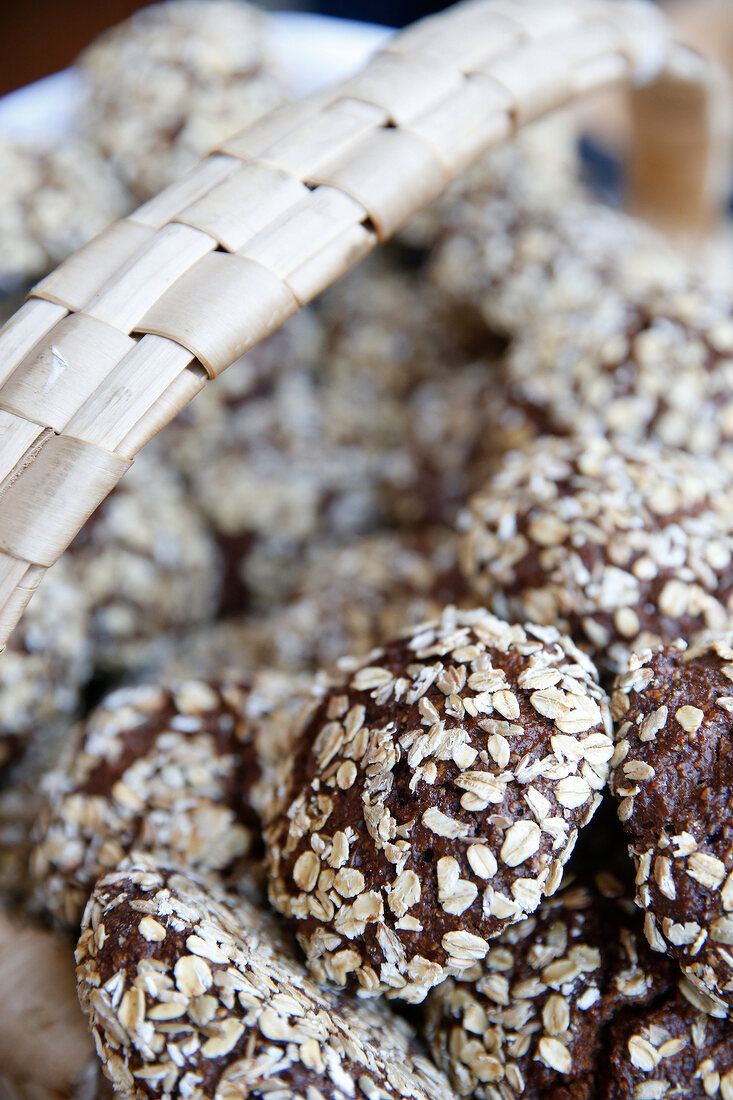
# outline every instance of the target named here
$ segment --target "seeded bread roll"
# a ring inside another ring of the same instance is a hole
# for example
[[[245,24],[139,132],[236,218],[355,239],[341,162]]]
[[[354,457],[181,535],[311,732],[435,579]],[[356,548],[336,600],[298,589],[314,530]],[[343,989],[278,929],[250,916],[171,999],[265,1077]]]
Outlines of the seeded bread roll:
[[[0,773],[8,765],[24,756],[23,770],[34,776],[52,765],[79,709],[84,685],[91,675],[92,657],[89,619],[83,592],[76,587],[74,572],[63,558],[48,572],[11,637],[0,661]]]
[[[381,992],[418,1003],[431,987],[486,955],[491,937],[536,908],[544,893],[555,890],[580,828],[594,815],[613,748],[605,729],[606,703],[590,661],[553,628],[509,626],[482,610],[462,613],[449,608],[440,619],[424,624],[370,655],[369,663],[342,673],[301,727],[266,840],[270,872],[270,898],[277,909],[297,922],[298,937],[315,976],[370,996]]]
[[[212,526],[226,563],[224,595],[226,613],[263,612],[299,596],[307,580],[303,569],[315,551],[391,527],[413,529],[452,523],[465,497],[483,484],[496,456],[485,427],[498,351],[494,343],[476,348],[470,326],[458,322],[420,272],[399,269],[386,257],[373,257],[327,294],[317,308],[305,309],[198,396],[163,443],[191,487],[192,495]]]
[[[427,1006],[426,1029],[435,1061],[447,1071],[458,1094],[481,1100],[495,1100],[496,1096],[556,1099],[562,1097],[595,1098],[605,1025],[618,1013],[651,1004],[673,984],[672,963],[652,956],[637,925],[633,903],[624,900],[622,884],[605,881],[601,890],[590,880],[571,881],[553,897],[544,900],[534,915],[510,927],[491,946],[485,959],[459,980],[451,979],[432,992]]]
[[[243,900],[237,902],[187,876],[166,870],[133,867],[113,873],[98,883],[87,910],[77,953],[78,990],[107,1073],[117,1092],[128,1100],[166,1096],[228,1097],[253,1100],[273,1096],[303,1100],[456,1100],[446,1079],[419,1050],[407,1025],[385,1012],[345,1001],[314,983],[292,957],[272,921]]]
[[[448,214],[433,264],[433,276],[445,294],[473,307],[484,319],[488,329],[513,338],[488,417],[497,450],[543,434],[622,437],[639,443],[651,437],[667,445],[717,457],[722,447],[727,462],[733,461],[733,391],[730,380],[733,332],[730,278],[715,283],[666,239],[622,212],[583,198],[578,187],[560,196],[543,188],[542,172],[536,171],[534,180],[517,171],[512,179],[495,178],[493,188],[470,183]]]
[[[269,56],[265,41],[265,21],[259,11],[245,3],[220,0],[212,5],[201,0],[176,0],[152,5],[100,36],[78,59],[88,83],[85,129],[139,200],[152,197],[194,165],[200,157],[285,100],[285,90]]]
[[[61,764],[43,781],[48,801],[37,826],[39,840],[32,855],[32,870],[39,902],[60,923],[78,929],[81,914],[96,880],[135,849],[201,873],[231,874],[246,856],[257,856],[260,843],[259,817],[253,806],[253,790],[263,778],[255,742],[258,723],[250,718],[248,689],[241,685],[208,683],[191,680],[171,686],[122,689],[107,697],[81,727]]]
[[[567,315],[559,311],[546,317],[518,337],[505,361],[504,400],[522,421],[524,438],[543,433],[589,437],[605,436],[640,443],[652,438],[667,446],[721,459],[730,467],[733,444],[733,390],[730,379],[730,363],[733,352],[733,305],[730,295],[688,275],[675,286],[649,290],[622,286],[615,301],[601,300],[587,312]]]
[[[643,937],[637,911],[620,882],[605,875],[575,878],[571,872],[568,883],[555,896],[545,899],[533,916],[507,929],[492,945],[484,961],[460,979],[450,979],[431,993],[426,1012],[426,1031],[434,1058],[448,1073],[459,1095],[485,1100],[653,1100],[676,1086],[685,1097],[707,1097],[716,1072],[733,1086],[733,1034],[727,1022],[708,1016],[709,1005],[678,973],[670,958],[652,955]]]
[[[31,144],[0,136],[0,235],[3,245],[0,255],[0,294],[27,287],[132,208],[132,199],[107,162],[89,142],[65,135],[62,145]]]
[[[320,539],[345,540],[376,529],[383,521],[379,485],[395,462],[395,454],[378,447],[362,433],[352,436],[342,419],[343,406],[358,403],[357,388],[349,378],[331,390],[325,378],[319,353],[302,363],[300,354],[291,366],[285,357],[254,391],[230,402],[224,394],[218,417],[222,435],[212,436],[206,427],[203,448],[217,445],[209,461],[193,465],[191,453],[184,459],[193,497],[212,528],[225,561],[225,609],[230,613],[254,609],[268,611],[297,592],[307,549]],[[379,417],[383,405],[362,405],[361,412],[368,419]],[[284,338],[278,346],[288,347]],[[180,441],[187,448],[187,436]]]
[[[240,675],[263,666],[299,676],[332,665],[346,653],[364,657],[403,624],[414,625],[436,615],[444,605],[465,597],[465,584],[457,568],[457,538],[451,530],[430,528],[416,531],[383,532],[339,547],[315,545],[307,555],[296,597],[268,614],[220,620],[205,629],[161,644],[151,670],[156,678],[181,677],[195,669],[202,676],[215,677],[224,669],[238,669]]]
[[[610,1028],[610,1056],[599,1095],[602,1100],[653,1100],[658,1097],[683,1097],[687,1100],[703,1100],[718,1095],[724,1100],[733,1097],[733,1037],[730,1021],[710,1012],[710,1002],[683,978],[678,983],[677,996],[668,996],[662,1004],[626,1018],[621,1014]]]
[[[67,558],[72,574],[90,609],[95,665],[106,672],[128,671],[146,662],[148,644],[161,634],[184,629],[209,621],[216,611],[221,583],[221,565],[214,541],[186,492],[183,483],[157,450],[142,453],[115,491],[99,507],[69,548]]]
[[[733,833],[730,811],[730,792],[733,781],[733,743],[730,735],[733,708],[733,638],[728,635],[687,647],[684,641],[631,657],[628,671],[617,680],[612,700],[616,741],[611,784],[637,869],[637,902],[646,912],[645,931],[652,948],[677,957],[690,980],[708,993],[723,1014],[733,1003],[733,965],[729,946],[733,943]]]
[[[623,667],[631,651],[709,629],[724,630],[731,621],[733,594],[733,479],[713,460],[651,445],[613,444],[605,440],[569,440],[542,438],[523,451],[507,455],[499,471],[471,501],[462,521],[461,565],[475,596],[502,617],[556,625],[592,655],[602,673],[611,674]]]
[[[630,291],[645,292],[682,287],[690,271],[682,253],[645,223],[588,197],[576,177],[557,178],[553,187],[547,188],[538,156],[528,158],[508,145],[466,178],[445,214],[441,239],[431,261],[432,278],[447,296],[472,305],[484,318],[489,328],[513,337],[529,328],[534,335],[555,316],[558,326],[578,325],[584,313],[593,325],[601,318],[620,317]]]
[[[452,522],[467,494],[480,485],[495,460],[495,447],[485,427],[491,411],[497,365],[504,351],[504,343],[491,337],[472,310],[454,305],[430,283],[421,267],[400,266],[400,252],[376,255],[328,291],[319,306],[325,332],[324,397],[329,406],[331,431],[392,456],[379,472],[379,502],[388,523],[409,526]]]

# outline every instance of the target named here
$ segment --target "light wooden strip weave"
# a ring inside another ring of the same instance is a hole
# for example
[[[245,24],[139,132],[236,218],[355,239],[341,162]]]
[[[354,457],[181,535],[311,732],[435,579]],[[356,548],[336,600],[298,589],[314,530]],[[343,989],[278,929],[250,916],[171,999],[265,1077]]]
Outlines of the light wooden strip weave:
[[[472,0],[417,24],[393,38],[359,74],[322,94],[281,108],[217,150],[180,181],[90,242],[34,288],[29,300],[0,333],[0,642],[2,646],[38,581],[122,475],[136,452],[206,384],[402,225],[480,155],[524,123],[592,89],[623,80],[649,83],[670,73],[675,48],[659,13],[641,0]]]

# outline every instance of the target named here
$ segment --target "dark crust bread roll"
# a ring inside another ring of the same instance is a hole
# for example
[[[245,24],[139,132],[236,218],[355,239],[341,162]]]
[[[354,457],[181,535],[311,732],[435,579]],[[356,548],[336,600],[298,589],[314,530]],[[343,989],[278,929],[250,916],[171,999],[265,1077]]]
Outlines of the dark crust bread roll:
[[[491,937],[536,908],[544,893],[556,889],[580,828],[590,820],[600,799],[612,746],[604,727],[605,699],[590,661],[553,628],[509,626],[484,611],[447,612],[376,652],[332,686],[301,729],[276,814],[267,831],[271,902],[294,922],[314,975],[372,996],[382,991],[409,1001],[421,1001],[429,988],[485,956]]]
[[[706,640],[688,648],[681,642],[632,658],[628,672],[618,679],[613,696],[616,741],[611,784],[636,866],[637,903],[646,910],[645,931],[652,948],[677,957],[689,979],[713,1000],[721,1016],[733,1002],[733,965],[730,947],[733,942],[733,829],[730,812],[730,793],[733,782],[733,741],[731,734],[733,707],[733,646],[730,636]]]
[[[259,819],[251,801],[252,791],[262,776],[255,741],[255,726],[247,712],[249,689],[242,685],[183,681],[169,687],[147,686],[123,689],[107,697],[79,729],[78,736],[57,769],[46,777],[47,804],[36,827],[40,837],[31,858],[38,900],[59,922],[77,927],[94,882],[134,850],[198,871],[226,875],[245,857],[258,854],[261,843]]]
[[[696,990],[681,978],[671,958],[652,954],[644,939],[639,914],[621,883],[604,874],[595,881],[585,873],[544,902],[532,917],[506,930],[492,945],[486,959],[460,980],[450,979],[429,995],[425,1028],[436,1062],[447,1071],[458,1094],[477,1100],[657,1100],[669,1094],[700,1098],[716,1094],[716,1080],[725,1096],[733,1084],[733,1034],[728,1023],[707,1014]]]
[[[515,620],[551,623],[564,631],[592,655],[602,673],[619,672],[633,651],[711,629],[725,630],[731,621],[729,603],[733,589],[733,480],[714,460],[650,445],[543,438],[521,452],[511,453],[485,489],[471,500],[462,521],[461,565],[477,599],[485,600],[496,614]]]
[[[432,993],[427,1009],[427,1032],[436,1062],[447,1070],[459,1094],[482,1100],[494,1100],[505,1092],[508,1097],[595,1098],[597,1073],[603,1054],[603,1028],[619,1011],[649,1004],[672,984],[672,962],[652,955],[641,934],[632,901],[623,898],[621,884],[605,882],[603,894],[589,879],[571,882],[552,897],[544,900],[534,915],[508,929],[491,946],[485,960],[461,980],[449,980]]]
[[[451,1100],[454,1095],[447,1081],[419,1050],[408,1026],[385,1011],[343,1001],[335,994],[316,985],[290,953],[273,920],[241,899],[232,906],[228,897],[182,874],[148,866],[115,872],[99,882],[88,906],[76,956],[79,997],[90,1022],[105,1071],[122,1097],[139,1099],[169,1096],[250,1100],[275,1094],[288,1100]]]

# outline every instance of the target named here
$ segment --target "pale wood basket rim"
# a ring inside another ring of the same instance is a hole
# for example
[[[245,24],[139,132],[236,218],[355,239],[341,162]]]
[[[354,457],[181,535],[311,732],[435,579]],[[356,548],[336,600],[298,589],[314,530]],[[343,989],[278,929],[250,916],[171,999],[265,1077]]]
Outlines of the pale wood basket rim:
[[[40,282],[0,332],[0,648],[5,642],[41,578],[124,474],[137,452],[207,383],[401,227],[479,157],[528,122],[592,90],[623,83],[647,87],[640,117],[640,148],[648,136],[650,95],[673,88],[689,107],[684,117],[698,156],[697,172],[686,175],[690,210],[709,201],[713,155],[711,134],[713,69],[676,40],[661,14],[644,0],[470,0],[397,33],[357,75],[324,92],[280,108],[211,153],[185,177],[98,236]],[[689,143],[668,141],[669,157],[688,160]],[[641,175],[643,188],[661,184]]]

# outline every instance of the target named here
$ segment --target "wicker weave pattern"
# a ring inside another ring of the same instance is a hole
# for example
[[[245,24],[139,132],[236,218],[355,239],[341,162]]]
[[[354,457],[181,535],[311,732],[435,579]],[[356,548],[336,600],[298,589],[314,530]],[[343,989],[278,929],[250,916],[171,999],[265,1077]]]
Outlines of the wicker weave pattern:
[[[34,288],[29,300],[0,333],[0,646],[5,641],[37,583],[125,471],[137,451],[211,379],[395,231],[485,151],[527,121],[589,90],[641,74],[648,79],[664,70],[672,49],[656,11],[634,0],[475,0],[415,25],[394,38],[358,75],[326,93],[278,110],[213,153],[183,179],[80,250]]]

